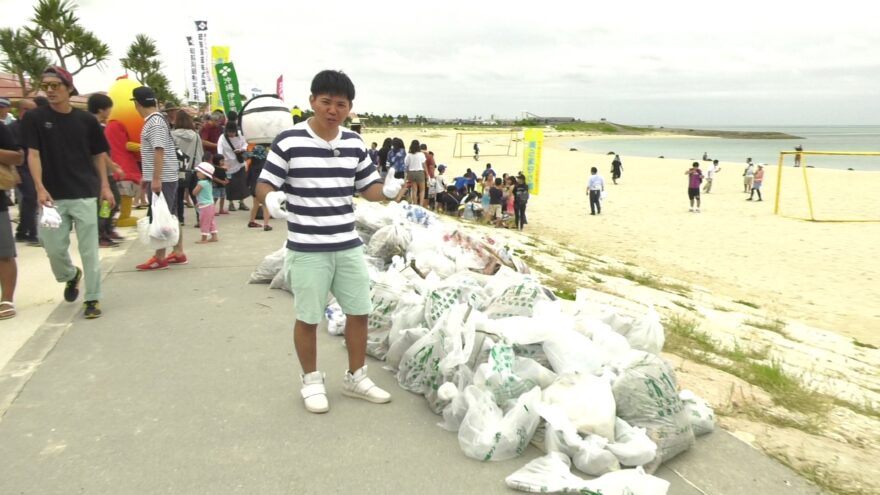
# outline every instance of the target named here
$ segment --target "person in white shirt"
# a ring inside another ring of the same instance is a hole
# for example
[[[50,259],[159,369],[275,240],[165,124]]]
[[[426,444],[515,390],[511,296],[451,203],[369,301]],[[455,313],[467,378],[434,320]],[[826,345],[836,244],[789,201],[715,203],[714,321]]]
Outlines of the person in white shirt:
[[[247,149],[247,142],[238,130],[237,125],[233,122],[227,122],[224,135],[218,139],[217,148],[217,154],[222,154],[227,172],[229,183],[226,187],[227,197],[229,201],[229,211],[236,211],[235,201],[238,201],[238,209],[244,211],[250,210],[243,201],[250,195],[247,185],[247,172],[245,166],[245,153]]]
[[[755,167],[753,163],[751,158],[747,158],[747,166],[743,173],[744,181],[744,193],[750,193],[753,185],[755,171]]]
[[[718,164],[718,160],[717,159],[713,161],[712,166],[707,170],[706,183],[703,188],[703,192],[710,194],[715,174],[721,171],[721,169]]]
[[[410,191],[412,204],[418,205],[426,207],[426,175],[424,167],[426,160],[425,154],[421,152],[420,143],[418,140],[413,140],[410,145],[409,150],[404,161],[406,169],[406,179],[411,185]]]
[[[591,215],[601,214],[601,194],[605,187],[604,179],[598,175],[598,169],[595,167],[591,167],[591,175],[588,182],[587,193],[589,196]]]

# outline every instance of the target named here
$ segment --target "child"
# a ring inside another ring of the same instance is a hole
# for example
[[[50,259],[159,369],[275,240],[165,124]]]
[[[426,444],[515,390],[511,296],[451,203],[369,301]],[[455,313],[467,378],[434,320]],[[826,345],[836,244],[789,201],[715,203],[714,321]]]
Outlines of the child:
[[[201,233],[201,240],[195,242],[201,244],[218,241],[218,231],[216,222],[212,178],[215,172],[214,166],[205,162],[203,162],[194,167],[199,181],[193,191],[197,199],[199,214],[199,222]]]
[[[217,214],[229,214],[228,210],[224,210],[224,206],[226,197],[226,190],[225,186],[230,182],[227,178],[226,171],[224,164],[223,156],[219,154],[212,155],[213,171],[213,197],[214,201],[220,200],[217,210]]]
[[[489,199],[489,204],[484,209],[484,220],[488,223],[494,223],[496,227],[502,225],[502,206],[503,200],[502,179],[498,178],[495,178],[493,183],[490,183],[490,187],[487,192]]]

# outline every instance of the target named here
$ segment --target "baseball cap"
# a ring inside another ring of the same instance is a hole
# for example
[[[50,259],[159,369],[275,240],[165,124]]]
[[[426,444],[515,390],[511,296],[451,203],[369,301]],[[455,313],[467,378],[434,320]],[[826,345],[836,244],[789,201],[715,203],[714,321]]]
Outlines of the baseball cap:
[[[447,166],[445,164],[441,164],[437,166],[438,170],[442,172],[446,170],[447,168]]]
[[[151,88],[145,86],[141,86],[136,88],[132,92],[132,96],[131,101],[135,101],[145,107],[150,107],[157,106],[157,101],[156,96],[154,92]]]
[[[75,96],[79,94],[73,83],[72,75],[64,68],[57,66],[50,66],[43,71],[43,76],[53,76],[58,78],[70,89],[70,96]]]
[[[0,107],[10,107],[11,105],[11,101],[6,98],[0,98]]]

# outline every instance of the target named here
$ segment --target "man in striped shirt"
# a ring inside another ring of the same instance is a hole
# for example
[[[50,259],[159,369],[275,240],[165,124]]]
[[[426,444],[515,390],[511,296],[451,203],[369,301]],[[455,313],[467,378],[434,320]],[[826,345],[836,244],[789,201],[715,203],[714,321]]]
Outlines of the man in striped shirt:
[[[159,111],[155,92],[150,88],[143,86],[133,89],[133,101],[138,112],[145,120],[141,135],[141,157],[143,177],[142,188],[159,195],[165,200],[170,211],[176,211],[176,197],[178,186],[178,163],[176,149],[170,131],[170,126],[165,118]],[[183,251],[182,230],[171,255],[165,256],[166,248],[156,250],[153,256],[145,262],[136,266],[139,271],[147,271],[168,268],[169,264],[186,264],[188,260]],[[149,213],[152,219],[152,206]]]
[[[355,92],[353,82],[342,72],[326,70],[316,75],[312,81],[310,101],[315,116],[276,136],[256,187],[257,202],[265,204],[265,196],[274,190],[283,190],[286,195],[288,231],[286,269],[295,297],[296,320],[294,328],[294,342],[303,373],[301,393],[307,410],[319,414],[329,410],[324,383],[324,374],[316,370],[316,329],[323,316],[329,291],[333,293],[347,316],[345,334],[349,365],[343,380],[343,394],[376,403],[389,403],[391,396],[368,379],[365,361],[368,315],[372,310],[369,283],[362,243],[355,230],[353,194],[357,191],[362,198],[371,201],[385,200],[381,178],[359,135],[340,126],[351,110]]]

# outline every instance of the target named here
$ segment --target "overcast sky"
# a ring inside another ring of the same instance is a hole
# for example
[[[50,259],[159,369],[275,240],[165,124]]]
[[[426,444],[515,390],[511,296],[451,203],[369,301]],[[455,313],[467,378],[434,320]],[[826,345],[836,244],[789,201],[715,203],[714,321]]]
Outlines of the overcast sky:
[[[525,111],[544,116],[571,116],[587,120],[607,119],[618,123],[668,125],[785,125],[880,124],[880,6],[875,2],[704,1],[632,2],[508,2],[416,1],[308,2],[155,0],[135,3],[130,1],[79,0],[80,21],[111,47],[113,54],[103,70],[87,69],[75,79],[81,92],[106,90],[122,70],[118,62],[138,32],[155,38],[174,90],[182,96],[188,76],[189,58],[185,37],[194,33],[194,20],[208,20],[210,45],[228,45],[245,95],[254,86],[273,93],[277,76],[284,73],[287,103],[306,106],[310,79],[318,71],[330,67],[348,72],[356,86],[355,111],[446,117],[514,118]],[[27,19],[32,15],[31,0],[0,0],[5,26],[14,18]],[[137,19],[122,20],[138,11]]]

